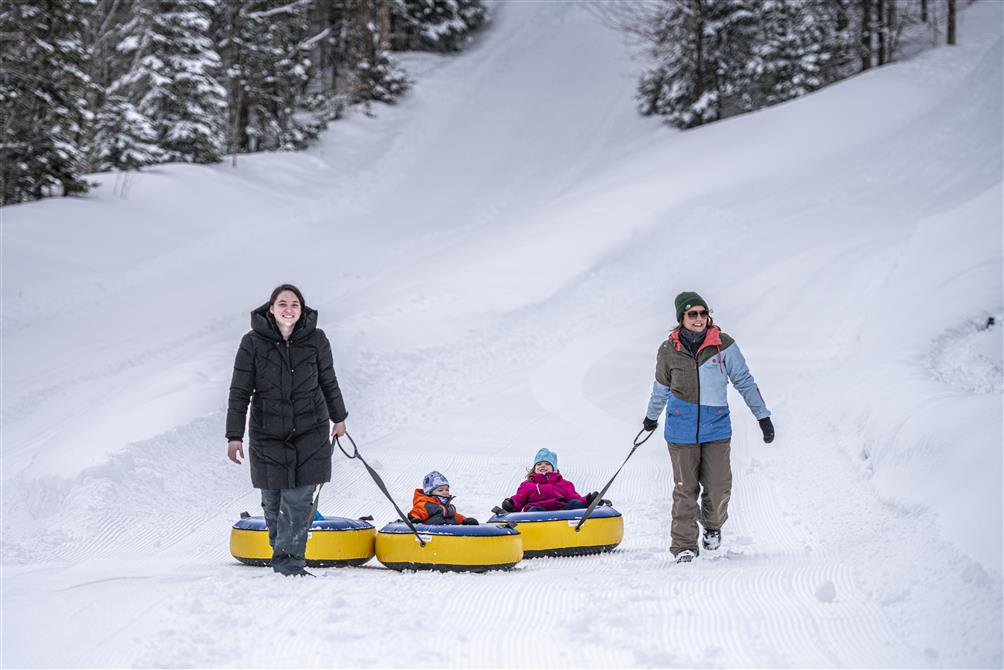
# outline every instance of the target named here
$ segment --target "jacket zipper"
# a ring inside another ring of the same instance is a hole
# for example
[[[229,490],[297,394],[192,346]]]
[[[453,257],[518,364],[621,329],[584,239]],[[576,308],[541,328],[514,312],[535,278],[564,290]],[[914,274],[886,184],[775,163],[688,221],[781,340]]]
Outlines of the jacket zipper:
[[[697,420],[695,436],[695,443],[700,444],[699,440],[700,422],[701,409],[700,400],[700,374],[697,354],[694,355],[695,365],[695,371],[697,379],[697,401],[698,399],[697,408]]]
[[[290,393],[287,397],[287,401],[290,407],[292,421],[293,425],[291,430],[291,434],[295,434],[296,430],[295,425],[295,409],[292,398],[293,388],[293,380],[292,378],[293,370],[291,362],[290,341],[286,338],[285,343],[286,354],[285,357],[287,365],[287,369],[289,369],[291,373],[290,386]]]

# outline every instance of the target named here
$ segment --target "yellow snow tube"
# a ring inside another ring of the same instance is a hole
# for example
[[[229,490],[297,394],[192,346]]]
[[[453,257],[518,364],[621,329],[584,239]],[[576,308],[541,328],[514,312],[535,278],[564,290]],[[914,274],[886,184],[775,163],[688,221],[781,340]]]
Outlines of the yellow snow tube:
[[[305,555],[307,565],[314,567],[341,567],[362,565],[374,557],[375,527],[365,521],[338,517],[326,517],[314,521],[309,529]],[[232,526],[230,540],[230,552],[236,559],[248,565],[267,566],[271,564],[272,550],[268,540],[268,530],[263,517],[244,517]]]
[[[489,524],[508,523],[516,526],[523,538],[524,558],[532,558],[546,556],[565,556],[597,553],[612,550],[623,540],[623,516],[610,506],[597,506],[577,533],[575,529],[586,510],[565,510],[530,512],[518,512],[494,516],[487,520]]]
[[[381,529],[376,538],[376,557],[385,566],[394,570],[426,570],[483,572],[491,570],[507,570],[513,568],[523,557],[522,537],[516,530],[506,525],[496,524],[471,526],[459,525],[443,525],[439,526],[415,524],[418,537],[402,522],[393,522]],[[419,536],[425,544],[420,543]]]

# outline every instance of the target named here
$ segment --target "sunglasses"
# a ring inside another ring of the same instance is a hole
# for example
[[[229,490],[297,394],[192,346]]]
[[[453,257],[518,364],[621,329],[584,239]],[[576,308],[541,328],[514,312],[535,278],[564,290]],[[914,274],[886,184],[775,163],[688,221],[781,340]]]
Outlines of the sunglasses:
[[[704,310],[692,310],[685,313],[688,318],[692,319],[703,318],[707,318],[711,312]]]

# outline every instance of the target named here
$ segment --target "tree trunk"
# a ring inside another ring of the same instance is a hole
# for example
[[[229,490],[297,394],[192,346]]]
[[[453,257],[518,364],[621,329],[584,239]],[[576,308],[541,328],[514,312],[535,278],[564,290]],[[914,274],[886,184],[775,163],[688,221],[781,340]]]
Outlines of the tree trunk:
[[[927,23],[929,19],[928,10],[928,0],[921,0],[921,20],[923,23]]]
[[[875,11],[875,24],[877,35],[877,61],[879,66],[883,65],[887,62],[886,53],[887,39],[888,31],[885,22],[884,0],[876,0]]]
[[[896,48],[898,40],[897,38],[898,34],[896,27],[895,0],[887,0],[887,4],[886,24],[885,30],[887,39],[887,46],[886,55],[888,63],[894,61],[894,52]]]
[[[947,17],[947,41],[948,45],[956,45],[956,0],[948,0],[947,5],[948,16]]]
[[[703,43],[704,21],[704,9],[702,0],[697,0],[696,5],[696,21],[694,25],[697,49],[696,50],[696,70],[695,75],[696,91],[696,97],[699,98],[704,92],[704,47]]]
[[[863,71],[871,68],[871,57],[872,53],[871,36],[871,4],[870,0],[861,0],[862,12],[861,45],[862,49],[861,58],[861,70]]]
[[[362,0],[359,4],[359,22],[361,26],[361,38],[363,45],[363,56],[369,63],[371,67],[375,65],[376,59],[376,46],[373,31],[374,27],[373,6],[373,0]]]
[[[390,51],[391,47],[391,21],[390,0],[379,0],[378,14],[379,18],[380,42],[380,49],[383,51]]]

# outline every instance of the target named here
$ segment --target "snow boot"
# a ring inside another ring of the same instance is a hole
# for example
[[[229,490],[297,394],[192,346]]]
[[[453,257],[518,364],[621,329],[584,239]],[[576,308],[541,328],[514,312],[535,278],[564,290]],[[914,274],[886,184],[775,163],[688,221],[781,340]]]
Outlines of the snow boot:
[[[696,556],[695,552],[691,550],[687,549],[680,552],[676,555],[676,563],[688,563],[692,561]]]
[[[719,548],[721,541],[721,531],[717,530],[705,529],[703,533],[702,544],[703,548],[707,550],[716,550]]]
[[[284,576],[291,577],[315,577],[314,573],[311,573],[304,569],[300,569],[292,572],[282,573]]]

